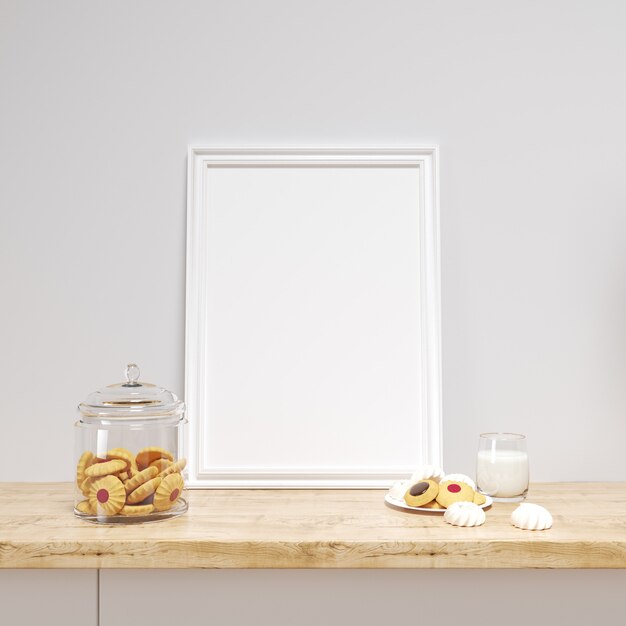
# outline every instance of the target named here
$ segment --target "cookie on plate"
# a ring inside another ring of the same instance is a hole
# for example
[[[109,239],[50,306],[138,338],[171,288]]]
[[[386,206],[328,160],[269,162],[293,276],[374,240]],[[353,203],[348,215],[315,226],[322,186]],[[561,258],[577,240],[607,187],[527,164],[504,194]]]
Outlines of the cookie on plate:
[[[434,480],[428,479],[413,484],[408,488],[404,496],[405,502],[410,506],[417,507],[421,507],[435,499],[439,490],[439,485]]]
[[[424,505],[422,505],[422,508],[430,509],[435,510],[442,510],[446,508],[437,502],[437,500],[434,500]]]
[[[441,505],[446,508],[455,502],[459,502],[464,501],[469,502],[473,502],[475,492],[470,486],[463,482],[448,481],[444,481],[439,484],[439,491],[436,497],[437,502]]]
[[[486,503],[486,499],[485,495],[479,492],[475,492],[473,500],[473,503],[479,506],[481,506],[485,504]]]
[[[455,473],[453,474],[447,474],[442,477],[440,482],[451,481],[460,483],[464,483],[471,487],[474,490],[476,490],[476,485],[474,481],[468,476],[464,474],[460,473]]]

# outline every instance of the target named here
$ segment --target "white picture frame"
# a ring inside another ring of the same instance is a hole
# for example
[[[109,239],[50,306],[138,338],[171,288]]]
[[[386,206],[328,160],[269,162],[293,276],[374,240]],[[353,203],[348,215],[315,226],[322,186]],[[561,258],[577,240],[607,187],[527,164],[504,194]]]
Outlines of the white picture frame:
[[[189,147],[188,160],[185,397],[189,426],[184,444],[191,487],[236,488],[380,488],[408,475],[420,463],[442,464],[441,355],[438,158],[437,147],[378,149],[237,149]],[[334,306],[346,316],[335,324],[325,311]],[[366,347],[358,339],[369,335],[362,329],[374,329]],[[293,321],[303,315],[303,327]],[[290,333],[288,342],[280,333]]]

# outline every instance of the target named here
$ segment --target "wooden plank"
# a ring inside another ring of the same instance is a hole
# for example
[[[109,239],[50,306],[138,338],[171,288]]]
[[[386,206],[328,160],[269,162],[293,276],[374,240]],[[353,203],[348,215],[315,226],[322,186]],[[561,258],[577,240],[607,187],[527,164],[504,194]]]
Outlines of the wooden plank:
[[[190,511],[180,518],[152,524],[120,526],[97,526],[74,518],[72,511],[72,486],[68,484],[0,484],[0,568],[440,568],[626,568],[626,483],[548,483],[532,485],[528,500],[548,507],[555,518],[552,530],[536,532],[522,531],[511,526],[509,516],[516,505],[497,503],[488,511],[485,526],[465,529],[444,524],[441,514],[409,514],[388,508],[383,504],[384,490],[222,490],[190,491]]]

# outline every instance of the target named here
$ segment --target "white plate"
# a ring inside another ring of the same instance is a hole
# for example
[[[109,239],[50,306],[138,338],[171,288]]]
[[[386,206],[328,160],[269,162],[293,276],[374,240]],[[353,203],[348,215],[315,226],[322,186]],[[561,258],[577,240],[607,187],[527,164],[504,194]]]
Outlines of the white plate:
[[[385,497],[385,502],[390,506],[412,512],[445,513],[446,509],[436,509],[424,507],[414,507],[409,505],[402,499],[393,498],[388,492]],[[484,509],[492,505],[493,500],[490,496],[485,496],[486,502],[479,506]]]

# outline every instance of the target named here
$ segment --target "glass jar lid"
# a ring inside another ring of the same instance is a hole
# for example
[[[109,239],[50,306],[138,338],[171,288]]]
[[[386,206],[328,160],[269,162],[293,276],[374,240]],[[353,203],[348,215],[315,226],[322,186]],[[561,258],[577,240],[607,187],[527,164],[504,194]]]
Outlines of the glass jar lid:
[[[184,403],[171,392],[161,387],[148,383],[139,381],[140,370],[136,364],[128,364],[125,371],[126,381],[105,387],[90,394],[78,407],[83,422],[97,422],[103,420],[152,420],[167,417],[179,418],[184,413]]]

